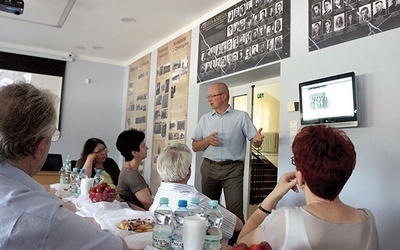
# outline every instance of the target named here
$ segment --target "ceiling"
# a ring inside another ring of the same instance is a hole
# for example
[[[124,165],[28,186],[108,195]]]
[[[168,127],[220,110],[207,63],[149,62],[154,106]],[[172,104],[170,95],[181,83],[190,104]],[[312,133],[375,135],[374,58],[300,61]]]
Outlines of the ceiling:
[[[210,16],[204,16],[209,13],[217,14],[227,8],[232,0],[120,0],[116,1],[96,0],[25,0],[24,12],[21,16],[10,13],[0,12],[0,51],[29,54],[34,53],[67,57],[71,54],[74,59],[93,61],[121,65],[126,65],[131,60],[153,46],[196,21],[204,21]],[[123,18],[135,19],[137,22],[122,22]],[[191,29],[187,28],[182,33]]]

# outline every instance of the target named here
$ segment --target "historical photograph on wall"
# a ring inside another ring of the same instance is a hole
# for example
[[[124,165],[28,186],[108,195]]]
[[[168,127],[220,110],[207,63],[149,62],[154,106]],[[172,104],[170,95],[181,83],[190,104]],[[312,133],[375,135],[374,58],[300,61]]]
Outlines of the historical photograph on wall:
[[[148,107],[149,80],[150,66],[150,62],[151,58],[150,53],[130,65],[129,66],[128,88],[127,95],[126,120],[125,128],[127,129],[134,128],[138,130],[142,131],[146,134]]]
[[[235,5],[202,23],[199,28],[199,52],[197,79],[198,83],[219,77],[259,66],[285,58],[290,57],[290,0],[245,0],[239,2]]]
[[[142,131],[146,134],[147,121],[148,111],[148,104],[149,82],[150,66],[151,56],[152,55],[148,54],[130,65],[129,66],[128,86],[127,95],[126,115],[125,124],[125,128],[129,129],[133,128]],[[139,167],[139,172],[143,174],[144,161],[143,160]]]
[[[155,88],[155,97],[154,120],[153,133],[152,154],[152,165],[150,183],[150,188],[154,194],[157,191],[160,181],[156,168],[157,157],[168,144],[175,142],[185,143],[186,137],[186,126],[188,106],[189,72],[189,67],[191,40],[191,33],[188,32],[159,48],[157,52],[157,71]]]
[[[309,0],[309,51],[313,51],[341,43],[376,34],[389,30],[400,27],[400,0]]]

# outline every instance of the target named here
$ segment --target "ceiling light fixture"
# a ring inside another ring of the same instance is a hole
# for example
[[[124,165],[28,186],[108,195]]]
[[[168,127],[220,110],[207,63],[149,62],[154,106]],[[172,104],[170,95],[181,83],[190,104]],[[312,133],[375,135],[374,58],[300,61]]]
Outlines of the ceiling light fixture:
[[[125,17],[120,19],[122,20],[121,21],[125,23],[136,23],[136,19],[135,18]]]

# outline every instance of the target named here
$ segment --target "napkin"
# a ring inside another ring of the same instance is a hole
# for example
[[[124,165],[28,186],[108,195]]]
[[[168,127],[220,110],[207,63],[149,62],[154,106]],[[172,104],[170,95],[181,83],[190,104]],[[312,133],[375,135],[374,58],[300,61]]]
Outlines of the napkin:
[[[65,184],[55,183],[54,184],[50,184],[50,188],[52,188],[58,190],[61,188],[62,189],[66,188],[65,189],[69,188],[69,184]]]
[[[129,208],[129,205],[125,202],[121,202],[115,201],[111,203],[112,202],[107,202],[105,201],[101,202],[93,203],[89,200],[85,202],[82,199],[78,204],[77,209],[79,206],[79,210],[75,213],[83,217],[92,217],[94,218],[96,222],[100,224],[99,217],[103,216],[102,215],[112,211],[121,210],[119,209]]]
[[[127,244],[129,248],[129,249],[134,250],[153,249],[158,249],[151,247],[153,248],[147,248],[152,245],[152,232],[145,232],[143,233],[138,233],[134,234],[124,237],[124,239]]]
[[[149,245],[145,247],[144,250],[158,250],[158,249]]]

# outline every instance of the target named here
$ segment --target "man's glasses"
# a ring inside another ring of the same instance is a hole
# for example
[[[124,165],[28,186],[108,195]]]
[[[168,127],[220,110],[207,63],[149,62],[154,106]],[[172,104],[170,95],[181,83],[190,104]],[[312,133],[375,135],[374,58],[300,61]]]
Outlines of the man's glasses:
[[[96,152],[94,152],[92,153],[98,154],[103,153],[103,152],[107,154],[109,152],[107,148],[105,148]]]
[[[292,156],[291,159],[291,164],[295,166],[296,166],[294,158],[294,156]]]
[[[61,132],[57,129],[56,129],[52,136],[51,141],[53,142],[57,142],[60,138],[61,136]]]
[[[217,94],[211,94],[206,96],[207,99],[217,97],[215,96],[220,96],[224,93],[221,93]]]

